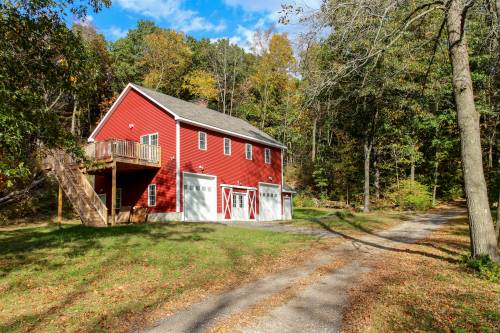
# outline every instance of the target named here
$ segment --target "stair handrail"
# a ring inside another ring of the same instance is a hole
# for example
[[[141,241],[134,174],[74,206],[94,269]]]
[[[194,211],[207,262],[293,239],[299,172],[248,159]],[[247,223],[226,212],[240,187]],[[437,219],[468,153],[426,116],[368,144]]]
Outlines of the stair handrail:
[[[108,210],[106,206],[99,197],[92,186],[88,180],[82,172],[76,172],[74,169],[65,167],[71,163],[78,165],[78,163],[70,155],[63,151],[60,150],[56,151],[51,152],[55,162],[55,163],[59,164],[58,166],[60,170],[65,170],[73,175],[75,180],[79,183],[75,184],[71,178],[70,181],[76,186],[80,186],[84,191],[91,203],[98,213],[102,219],[104,224],[107,224]]]

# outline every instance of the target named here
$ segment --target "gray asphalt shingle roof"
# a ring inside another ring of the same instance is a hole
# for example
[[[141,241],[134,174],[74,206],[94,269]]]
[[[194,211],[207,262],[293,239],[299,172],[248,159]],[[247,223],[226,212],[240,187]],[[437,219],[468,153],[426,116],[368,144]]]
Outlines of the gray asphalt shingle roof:
[[[219,129],[231,132],[271,144],[275,145],[284,146],[280,142],[242,119],[235,117],[192,103],[146,88],[140,86],[135,84],[130,84],[136,89],[146,95],[181,118],[199,123]]]

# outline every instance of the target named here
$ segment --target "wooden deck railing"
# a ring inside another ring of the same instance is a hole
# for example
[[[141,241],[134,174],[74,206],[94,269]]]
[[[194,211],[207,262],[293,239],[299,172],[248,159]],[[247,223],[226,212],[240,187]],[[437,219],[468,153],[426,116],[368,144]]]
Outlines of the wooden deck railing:
[[[133,141],[114,139],[95,142],[87,145],[86,150],[87,157],[97,160],[101,160],[119,158],[127,160],[133,163],[139,164],[144,163],[161,165],[161,151],[160,146],[154,145],[148,145]]]

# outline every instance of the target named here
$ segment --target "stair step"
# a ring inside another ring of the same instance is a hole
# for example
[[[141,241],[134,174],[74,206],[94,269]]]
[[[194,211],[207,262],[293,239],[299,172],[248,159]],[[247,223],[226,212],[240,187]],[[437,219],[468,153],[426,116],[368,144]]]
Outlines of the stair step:
[[[67,156],[64,159],[62,153],[55,153],[54,156],[48,156],[44,165],[48,169],[52,170],[61,186],[85,225],[103,227],[101,226],[106,226],[106,218],[101,217],[98,211],[94,205],[90,197],[88,196],[83,183],[85,180],[79,163],[71,162],[71,157]]]

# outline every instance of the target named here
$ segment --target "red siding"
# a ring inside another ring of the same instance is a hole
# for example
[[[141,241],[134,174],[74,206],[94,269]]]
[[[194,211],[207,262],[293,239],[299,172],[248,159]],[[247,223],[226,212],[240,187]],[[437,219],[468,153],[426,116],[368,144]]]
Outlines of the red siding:
[[[160,212],[175,212],[176,189],[175,182],[175,143],[176,131],[174,118],[135,91],[131,89],[116,108],[113,113],[95,137],[95,141],[101,141],[107,139],[125,139],[138,142],[141,135],[158,132],[158,138],[162,151],[162,164],[161,169],[124,173],[117,173],[117,187],[122,187],[122,205],[138,205],[147,206],[147,184],[157,184],[157,200],[156,207],[151,211]],[[110,192],[108,183],[105,192]],[[95,183],[101,185],[103,180]],[[128,124],[134,124],[131,129]],[[98,185],[95,190],[100,190]],[[106,196],[110,198],[110,193]]]
[[[181,172],[186,171],[196,173],[202,173],[217,176],[218,197],[217,212],[222,213],[221,197],[222,199],[220,184],[227,184],[256,187],[258,190],[258,182],[272,183],[281,185],[281,149],[275,148],[258,143],[234,137],[213,131],[202,129],[189,124],[181,123]],[[207,133],[207,151],[198,150],[198,131],[202,131]],[[231,137],[231,156],[224,155],[223,148],[223,137]],[[245,153],[245,143],[251,143],[253,147],[253,156],[252,160],[246,160]],[[271,148],[271,164],[264,164],[264,148]]]
[[[162,150],[162,166],[160,170],[123,173],[117,173],[117,187],[122,187],[122,205],[138,205],[147,206],[147,184],[157,184],[157,204],[152,212],[174,212],[176,203],[176,167],[175,162],[176,150],[176,126],[174,118],[163,110],[135,91],[131,89],[116,108],[113,113],[95,137],[95,142],[113,138],[139,141],[141,135],[159,132],[158,140]],[[204,129],[181,122],[180,164],[181,168],[180,172],[186,172],[200,173],[217,176],[217,212],[222,213],[222,196],[220,184],[225,184],[247,186],[258,188],[258,182],[272,183],[281,185],[281,149]],[[109,177],[96,177],[96,192],[101,193],[101,188],[110,199],[110,184]],[[198,131],[207,132],[207,151],[198,150]],[[225,156],[223,150],[223,137],[231,138],[231,156]],[[245,143],[253,144],[253,160],[245,160]],[[271,148],[271,164],[265,164],[264,159],[264,148]],[[259,196],[255,194],[257,214]],[[181,199],[181,211],[183,211],[183,203]],[[134,124],[131,129],[128,124]],[[181,198],[183,197],[181,184]]]

